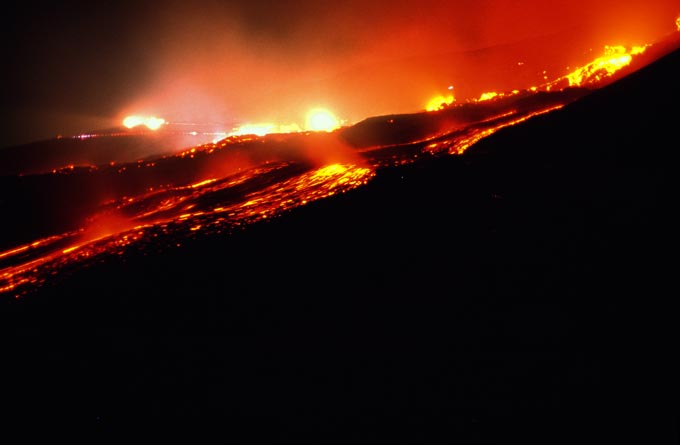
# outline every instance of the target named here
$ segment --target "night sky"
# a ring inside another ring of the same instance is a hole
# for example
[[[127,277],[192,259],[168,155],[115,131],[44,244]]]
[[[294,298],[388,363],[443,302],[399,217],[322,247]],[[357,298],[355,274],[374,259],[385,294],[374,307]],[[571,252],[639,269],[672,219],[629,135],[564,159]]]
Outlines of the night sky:
[[[118,125],[126,114],[145,113],[161,116],[172,122],[216,122],[224,124],[271,121],[299,124],[310,107],[329,107],[348,124],[373,115],[419,111],[429,96],[447,86],[441,76],[412,61],[526,41],[567,41],[575,48],[589,45],[649,43],[675,30],[675,19],[680,13],[677,0],[601,1],[486,0],[456,1],[417,0],[367,1],[270,0],[154,2],[21,2],[14,13],[2,15],[2,86],[0,147]],[[533,46],[533,54],[517,54],[517,59],[558,57],[549,47]],[[474,75],[465,71],[469,91],[491,85],[473,85]],[[566,64],[574,54],[564,54]]]

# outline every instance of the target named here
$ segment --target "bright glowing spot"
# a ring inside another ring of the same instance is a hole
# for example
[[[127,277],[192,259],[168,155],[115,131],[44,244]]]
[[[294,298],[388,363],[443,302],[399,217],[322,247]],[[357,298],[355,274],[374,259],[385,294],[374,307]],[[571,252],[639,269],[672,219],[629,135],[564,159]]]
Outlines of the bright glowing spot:
[[[216,181],[218,179],[208,179],[203,181],[190,185],[191,188],[198,188],[202,186]]]
[[[675,24],[676,22],[676,26],[677,28],[679,32],[680,30],[680,17],[679,15],[676,19]]]
[[[337,175],[344,174],[348,169],[348,167],[337,163],[319,169],[315,172],[313,176],[318,177],[329,177]]]
[[[604,55],[595,59],[594,61],[584,66],[577,69],[566,76],[570,86],[581,86],[589,83],[593,83],[611,75],[622,68],[630,64],[633,55],[638,55],[644,52],[647,46],[634,46],[629,51],[623,46],[605,46]]]
[[[479,101],[483,101],[490,100],[498,96],[498,93],[494,92],[486,92],[482,94],[478,100]]]
[[[340,127],[340,123],[333,113],[328,110],[320,108],[313,109],[308,112],[306,120],[306,129],[313,131],[325,131],[330,132]]]
[[[429,100],[426,107],[426,111],[436,111],[444,108],[448,105],[451,105],[455,100],[454,96],[450,95],[446,96],[438,95]]]
[[[148,128],[152,130],[157,130],[161,125],[165,124],[165,120],[161,118],[151,116],[147,117],[133,115],[126,117],[123,121],[123,125],[128,128],[132,128],[140,125],[144,125]]]
[[[641,46],[633,46],[631,49],[630,54],[633,55],[638,55],[643,53],[649,45],[645,45]]]

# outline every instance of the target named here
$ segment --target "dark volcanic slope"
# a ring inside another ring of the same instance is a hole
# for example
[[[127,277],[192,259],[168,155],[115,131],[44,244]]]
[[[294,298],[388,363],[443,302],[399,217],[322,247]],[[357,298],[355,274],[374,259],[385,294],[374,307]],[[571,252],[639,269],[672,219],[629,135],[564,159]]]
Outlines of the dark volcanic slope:
[[[543,443],[592,441],[605,444],[633,438],[645,443],[677,443],[677,412],[668,407],[676,394],[674,356],[671,254],[674,231],[671,159],[677,138],[675,103],[679,96],[680,52],[675,53],[560,110],[501,131],[474,146],[464,155],[382,170],[366,187],[312,204],[228,238],[199,240],[160,256],[129,257],[80,271],[57,286],[17,302],[2,302],[2,325],[13,335],[4,351],[6,382],[12,382],[4,420],[27,420],[38,427],[53,421],[62,427],[111,432],[136,424],[160,426],[163,432],[188,424],[226,439],[434,439],[470,443],[537,439]]]
[[[194,137],[186,132],[162,128],[156,132],[148,130],[128,129],[123,127],[98,130],[92,135],[81,137],[67,137],[44,140],[21,145],[0,148],[0,177],[21,174],[39,174],[56,170],[72,165],[79,166],[98,166],[112,162],[119,163],[130,162],[158,155],[175,153],[184,148],[207,142],[206,135]]]

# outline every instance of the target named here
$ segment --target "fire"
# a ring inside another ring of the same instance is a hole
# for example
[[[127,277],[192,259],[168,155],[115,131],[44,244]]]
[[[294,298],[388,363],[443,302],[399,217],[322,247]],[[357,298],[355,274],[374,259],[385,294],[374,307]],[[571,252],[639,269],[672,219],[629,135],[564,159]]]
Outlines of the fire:
[[[477,101],[485,101],[493,99],[499,96],[499,93],[495,92],[486,92],[482,94]]]
[[[306,123],[306,129],[312,131],[323,131],[330,132],[340,127],[340,122],[336,116],[329,110],[322,108],[311,109],[307,114]]]
[[[678,31],[680,31],[680,17],[679,15],[676,19],[675,23]]]
[[[146,117],[142,116],[131,115],[126,117],[123,121],[123,125],[128,128],[136,127],[140,125],[144,125],[148,128],[152,130],[156,130],[165,124],[165,120],[161,118],[150,116]]]
[[[452,104],[455,100],[454,96],[452,94],[447,96],[439,95],[434,97],[429,100],[426,106],[426,111],[436,111],[444,108],[447,106]]]
[[[620,45],[604,47],[603,55],[563,76],[538,86],[531,86],[527,91],[536,92],[540,90],[549,91],[570,86],[584,87],[588,85],[592,85],[612,75],[621,69],[629,65],[635,56],[644,53],[649,45],[627,47]],[[437,111],[451,104],[455,99],[451,94],[447,97],[440,95],[433,97],[428,103],[426,111]],[[470,100],[474,102],[489,101],[513,95],[519,94],[521,90],[513,90],[509,92],[484,92],[476,99]],[[543,74],[544,79],[548,79],[545,70]],[[680,27],[680,17],[676,21]]]
[[[611,75],[622,68],[630,64],[633,56],[643,53],[647,46],[635,46],[628,50],[625,46],[605,46],[604,50],[604,54],[588,64],[573,71],[566,76],[570,86],[582,86],[589,83],[593,83]]]

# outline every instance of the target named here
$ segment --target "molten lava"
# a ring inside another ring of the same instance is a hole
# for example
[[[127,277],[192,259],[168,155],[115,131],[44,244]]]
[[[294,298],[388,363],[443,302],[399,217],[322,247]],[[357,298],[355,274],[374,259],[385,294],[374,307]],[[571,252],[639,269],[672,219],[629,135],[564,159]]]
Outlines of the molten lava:
[[[426,106],[426,111],[435,111],[440,110],[452,104],[455,100],[453,95],[442,96],[444,95],[437,95],[429,100]]]
[[[633,56],[642,54],[648,46],[644,46],[635,46],[629,49],[623,46],[605,46],[604,50],[604,54],[586,65],[575,70],[566,76],[570,86],[583,86],[596,83],[618,71],[631,63]]]
[[[132,198],[125,197],[102,207],[102,213],[91,218],[89,225],[77,230],[43,239],[0,253],[0,293],[14,291],[18,297],[31,286],[38,286],[63,269],[78,264],[85,265],[106,254],[123,255],[130,249],[153,249],[152,244],[161,237],[165,238],[220,234],[282,213],[300,205],[352,189],[368,182],[375,174],[370,168],[353,165],[334,164],[316,169],[294,163],[283,162],[275,165],[260,167],[218,179],[209,179],[187,185],[147,191]],[[273,184],[261,188],[259,180],[264,177],[277,178]]]
[[[592,61],[563,75],[538,86],[532,86],[526,90],[533,92],[560,90],[567,87],[587,87],[596,86],[625,67],[630,65],[634,57],[644,53],[650,45],[634,46],[629,48],[619,45],[617,46],[605,46],[603,53]],[[485,92],[477,99],[472,102],[481,102],[493,100],[520,94],[521,90],[514,90],[510,92]],[[428,103],[427,111],[435,111],[443,108],[452,103],[442,96],[437,96]],[[543,71],[543,79],[548,80],[547,72]]]

